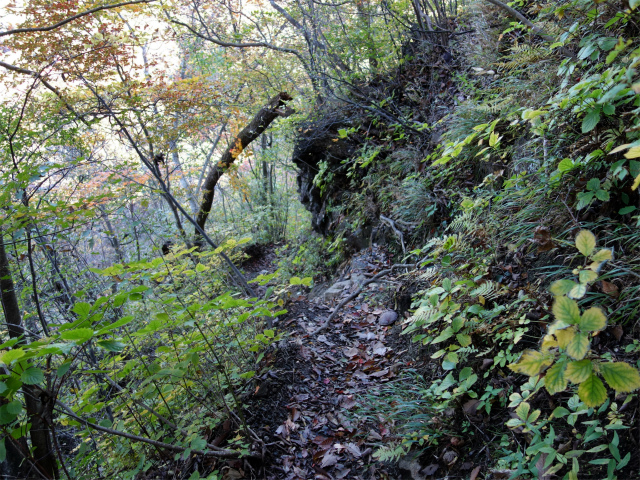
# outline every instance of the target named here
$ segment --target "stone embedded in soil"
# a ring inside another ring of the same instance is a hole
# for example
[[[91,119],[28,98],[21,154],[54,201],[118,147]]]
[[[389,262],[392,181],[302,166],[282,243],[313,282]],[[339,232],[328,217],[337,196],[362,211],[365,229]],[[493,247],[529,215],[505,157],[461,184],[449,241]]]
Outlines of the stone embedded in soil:
[[[398,315],[395,311],[391,310],[388,310],[381,314],[379,318],[379,323],[383,326],[387,326],[392,324],[397,320],[398,316]]]
[[[323,295],[325,301],[330,301],[338,297],[342,294],[344,290],[349,288],[352,286],[353,282],[349,280],[345,280],[347,281],[338,282],[325,291]]]

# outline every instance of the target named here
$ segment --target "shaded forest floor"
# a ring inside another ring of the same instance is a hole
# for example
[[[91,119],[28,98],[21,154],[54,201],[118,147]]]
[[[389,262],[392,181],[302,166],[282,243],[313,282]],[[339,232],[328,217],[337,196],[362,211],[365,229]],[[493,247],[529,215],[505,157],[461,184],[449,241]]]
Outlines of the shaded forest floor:
[[[404,312],[410,305],[398,305],[398,293],[405,284],[399,277],[386,277],[382,282],[369,284],[362,294],[344,307],[329,328],[318,334],[312,333],[327,319],[338,303],[358,288],[358,284],[391,265],[390,258],[384,250],[375,246],[356,255],[340,278],[341,293],[325,297],[323,286],[317,287],[308,295],[297,295],[287,306],[288,314],[278,320],[276,326],[286,334],[285,339],[264,357],[254,391],[246,401],[245,416],[251,428],[264,443],[265,463],[259,466],[251,466],[246,462],[231,462],[223,471],[225,480],[245,478],[278,479],[377,479],[428,478],[441,468],[437,459],[406,458],[398,463],[383,462],[375,457],[376,450],[395,439],[397,427],[403,427],[408,418],[394,417],[388,394],[398,389],[410,390],[416,386],[404,372],[422,370],[417,361],[419,349],[410,343],[410,338],[400,335]],[[244,265],[250,276],[258,271],[273,270],[271,251]],[[475,466],[472,462],[460,462],[456,469],[462,468],[468,475]],[[447,455],[449,444],[442,451]]]
[[[397,372],[407,361],[405,339],[398,336],[398,327],[380,325],[379,317],[389,310],[385,304],[387,288],[382,284],[374,285],[366,292],[346,306],[329,329],[318,335],[310,334],[324,322],[341,298],[326,299],[321,295],[312,300],[302,295],[287,306],[289,313],[277,323],[288,334],[279,347],[265,356],[263,371],[253,396],[249,399],[246,412],[251,428],[266,442],[267,460],[262,478],[285,479],[402,478],[395,468],[376,462],[372,455],[375,449],[391,432],[385,421],[369,422],[353,414],[359,407],[366,406],[367,397],[375,397],[381,387],[397,378]],[[350,278],[369,277],[388,264],[384,250],[363,251],[351,264],[361,267],[350,272]],[[349,280],[345,279],[343,297],[350,293]],[[353,282],[350,288],[358,288]]]

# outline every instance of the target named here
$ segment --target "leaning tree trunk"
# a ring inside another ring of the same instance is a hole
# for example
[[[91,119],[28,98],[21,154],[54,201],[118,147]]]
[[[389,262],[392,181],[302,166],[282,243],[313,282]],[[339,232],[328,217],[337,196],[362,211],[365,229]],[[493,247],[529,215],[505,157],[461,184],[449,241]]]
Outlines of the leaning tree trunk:
[[[288,93],[281,92],[270,100],[257,114],[249,124],[235,137],[218,162],[209,172],[203,184],[203,195],[196,221],[198,225],[203,231],[213,203],[215,187],[222,176],[249,144],[264,132],[271,123],[278,117],[286,117],[292,114],[294,110],[286,106],[285,102],[293,99]],[[201,237],[196,230],[196,238]]]
[[[52,400],[45,391],[35,385],[23,384],[22,389],[25,399],[27,413],[31,426],[30,431],[31,443],[34,448],[32,460],[40,475],[46,478],[58,479],[58,469],[53,450],[49,427],[53,405]],[[0,229],[0,298],[10,338],[21,338],[24,333],[20,309],[6,253],[2,232]],[[18,344],[25,342],[23,337]]]

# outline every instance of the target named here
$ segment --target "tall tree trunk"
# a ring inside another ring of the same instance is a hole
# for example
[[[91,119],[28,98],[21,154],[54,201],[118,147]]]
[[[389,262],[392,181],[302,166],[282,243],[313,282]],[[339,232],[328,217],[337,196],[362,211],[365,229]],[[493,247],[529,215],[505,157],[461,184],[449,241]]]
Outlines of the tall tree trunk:
[[[53,449],[49,426],[51,418],[52,408],[54,403],[45,390],[33,385],[23,384],[22,389],[25,399],[27,414],[31,425],[30,434],[32,447],[34,447],[33,462],[40,475],[48,478],[55,479],[59,478],[58,469]],[[0,229],[0,297],[10,338],[20,338],[24,332],[20,309],[4,243],[4,237]],[[24,337],[18,345],[24,342]]]
[[[197,213],[198,209],[197,202],[192,189],[190,185],[189,185],[180,161],[179,156],[177,149],[177,140],[171,140],[169,147],[171,151],[171,154],[175,169],[179,176],[179,180],[181,188],[183,189],[190,205],[191,212]]]
[[[207,220],[213,203],[215,187],[222,176],[247,146],[265,131],[268,126],[278,117],[286,117],[295,112],[284,103],[292,99],[287,93],[281,92],[270,100],[257,114],[253,119],[233,140],[225,151],[217,164],[209,172],[203,184],[203,195],[196,221],[197,225],[204,231]],[[196,238],[201,237],[196,230]]]

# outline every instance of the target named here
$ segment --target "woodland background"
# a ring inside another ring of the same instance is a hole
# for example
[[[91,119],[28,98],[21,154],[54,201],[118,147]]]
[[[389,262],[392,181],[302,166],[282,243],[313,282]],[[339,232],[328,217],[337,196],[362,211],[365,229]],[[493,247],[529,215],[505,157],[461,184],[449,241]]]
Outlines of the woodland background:
[[[0,12],[0,287],[3,310],[0,332],[0,473],[6,478],[188,478],[381,478],[366,468],[420,459],[416,478],[541,478],[638,478],[640,358],[640,209],[640,84],[639,1],[575,0],[501,2],[497,0],[138,0],[109,3],[101,0],[3,1]],[[389,260],[370,273],[372,280],[395,274],[377,302],[400,312],[398,350],[409,351],[381,396],[360,399],[343,412],[352,421],[375,426],[377,435],[353,439],[376,447],[345,477],[326,459],[335,446],[325,448],[314,470],[271,473],[277,457],[245,417],[246,405],[279,352],[333,327],[346,299],[317,330],[288,330],[288,309],[317,297],[332,277],[345,277],[354,255],[383,245]],[[464,459],[482,453],[481,465],[472,469]]]

